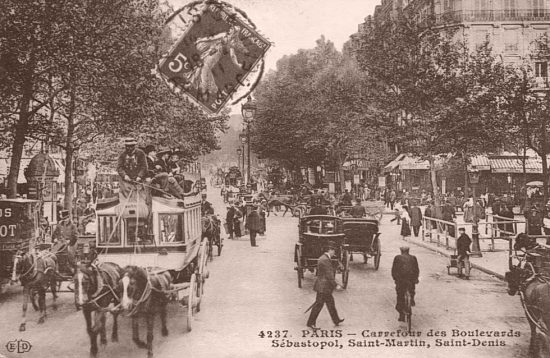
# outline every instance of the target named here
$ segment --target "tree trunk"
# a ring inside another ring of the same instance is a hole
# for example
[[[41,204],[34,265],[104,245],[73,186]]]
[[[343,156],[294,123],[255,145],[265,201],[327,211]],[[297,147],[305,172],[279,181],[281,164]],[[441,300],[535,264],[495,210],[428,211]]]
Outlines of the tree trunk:
[[[338,169],[340,181],[340,187],[341,193],[345,193],[345,180],[343,166],[343,161],[341,151],[337,150],[336,153],[336,164]]]
[[[432,187],[432,189],[434,196],[434,203],[437,208],[440,204],[440,195],[439,188],[437,184],[437,175],[435,165],[435,160],[434,156],[430,156],[429,159],[430,171],[430,175]]]
[[[31,102],[33,86],[32,75],[28,74],[25,79],[23,86],[23,92],[21,101],[19,118],[15,127],[14,142],[12,147],[12,151],[9,174],[8,175],[8,198],[15,198],[17,195],[17,190],[18,178],[26,137],[28,130],[28,126],[32,115],[29,107]]]
[[[468,165],[468,160],[466,156],[464,155],[463,154],[464,172],[464,188],[463,192],[464,192],[465,199],[468,199],[469,195],[469,184]]]
[[[72,214],[73,202],[73,179],[72,181],[73,174],[74,150],[73,140],[75,125],[74,121],[75,105],[75,90],[74,85],[72,85],[70,95],[69,112],[67,116],[67,135],[65,143],[65,149],[66,153],[65,160],[65,175],[64,190],[65,188],[64,206],[65,210],[68,210],[70,214]]]

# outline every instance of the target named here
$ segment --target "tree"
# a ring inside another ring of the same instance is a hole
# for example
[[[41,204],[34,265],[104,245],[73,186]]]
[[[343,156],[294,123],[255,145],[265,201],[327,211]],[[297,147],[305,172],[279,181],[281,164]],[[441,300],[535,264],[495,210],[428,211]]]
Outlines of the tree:
[[[369,79],[369,87],[373,106],[393,117],[386,125],[387,134],[391,141],[399,144],[402,151],[426,159],[430,162],[430,173],[433,191],[437,204],[439,196],[436,174],[435,162],[438,155],[461,155],[464,159],[480,152],[493,150],[501,146],[505,138],[504,132],[498,128],[498,121],[493,119],[500,113],[498,108],[499,88],[505,76],[504,68],[491,53],[487,45],[471,53],[466,43],[456,40],[455,33],[449,30],[422,27],[401,12],[394,21],[374,24],[359,39],[359,47],[356,53],[357,60]]]
[[[2,79],[0,83],[0,122],[7,135],[0,140],[3,147],[12,146],[10,169],[8,176],[8,197],[15,197],[17,193],[17,180],[26,137],[36,132],[41,127],[36,114],[44,108],[51,98],[66,89],[63,85],[51,87],[50,73],[55,70],[56,62],[61,56],[60,50],[62,43],[56,28],[57,12],[61,6],[60,1],[24,1],[8,0],[0,2],[0,13],[2,17],[0,23],[0,66]]]
[[[368,124],[372,117],[368,111],[366,94],[363,89],[365,85],[363,76],[352,58],[337,51],[332,43],[322,37],[317,41],[315,49],[301,50],[296,54],[285,57],[278,61],[277,71],[269,74],[257,90],[258,110],[257,119],[253,129],[253,149],[263,157],[276,159],[285,163],[293,169],[298,169],[302,166],[316,166],[324,162],[332,162],[340,174],[341,190],[344,188],[343,169],[342,165],[350,153],[372,147],[371,143],[375,138],[376,129]]]

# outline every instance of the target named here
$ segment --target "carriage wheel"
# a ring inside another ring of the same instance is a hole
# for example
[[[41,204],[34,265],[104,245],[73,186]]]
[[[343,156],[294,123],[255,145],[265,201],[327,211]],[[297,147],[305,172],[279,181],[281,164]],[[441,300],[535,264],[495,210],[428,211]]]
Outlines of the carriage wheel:
[[[192,329],[193,311],[193,305],[195,300],[197,289],[198,291],[197,283],[196,274],[192,274],[190,284],[188,290],[189,290],[187,306],[187,320],[186,322],[187,326],[187,330],[189,333]]]
[[[349,275],[349,255],[350,255],[347,250],[343,250],[343,257],[342,262],[344,269],[343,267],[342,276],[342,280],[343,288],[346,289],[348,285]]]
[[[297,271],[298,285],[299,288],[302,288],[302,280],[304,276],[304,270],[301,266],[301,249],[299,245],[296,245],[295,250],[295,261],[297,265],[296,270]]]
[[[375,242],[376,252],[374,259],[374,264],[375,270],[378,270],[380,264],[381,250],[381,245],[379,237],[378,237]]]

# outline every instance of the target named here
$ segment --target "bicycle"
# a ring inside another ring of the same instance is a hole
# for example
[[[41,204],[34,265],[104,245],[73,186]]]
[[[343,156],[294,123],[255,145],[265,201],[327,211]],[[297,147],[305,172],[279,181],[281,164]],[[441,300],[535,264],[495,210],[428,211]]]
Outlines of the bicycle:
[[[404,305],[403,312],[405,316],[405,321],[407,325],[407,328],[409,333],[411,332],[412,322],[412,296],[409,288],[407,288],[404,295]]]

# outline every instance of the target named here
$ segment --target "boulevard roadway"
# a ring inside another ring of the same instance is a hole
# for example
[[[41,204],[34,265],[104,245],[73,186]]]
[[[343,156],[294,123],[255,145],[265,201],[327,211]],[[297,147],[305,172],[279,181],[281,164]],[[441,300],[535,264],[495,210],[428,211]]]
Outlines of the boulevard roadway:
[[[417,256],[420,267],[420,282],[417,286],[416,306],[413,312],[413,336],[404,336],[405,324],[397,321],[394,287],[390,272],[393,258],[404,243],[399,237],[399,227],[384,217],[381,226],[382,255],[380,269],[375,271],[371,262],[365,265],[359,256],[352,262],[348,289],[334,292],[337,309],[345,320],[341,327],[334,327],[325,307],[316,321],[328,337],[312,337],[306,326],[307,315],[303,312],[314,302],[313,275],[307,271],[302,290],[297,287],[297,277],[293,262],[294,246],[297,239],[298,219],[279,215],[268,217],[266,237],[259,237],[258,247],[251,247],[247,237],[236,240],[226,240],[222,255],[208,264],[210,275],[205,287],[205,296],[191,332],[186,332],[185,313],[176,303],[169,306],[169,337],[161,337],[159,328],[155,328],[154,347],[155,356],[165,358],[328,357],[491,357],[508,358],[528,357],[529,329],[518,296],[510,297],[503,282],[474,270],[468,282],[446,274],[447,259],[430,251],[410,244],[412,254]],[[75,311],[72,293],[62,293],[57,311],[51,311],[51,300],[48,293],[48,318],[44,325],[36,325],[38,315],[30,307],[26,332],[18,332],[21,310],[21,288],[10,287],[7,294],[0,298],[0,354],[9,357],[88,357],[89,345],[82,314]],[[130,318],[121,317],[119,325],[119,341],[100,348],[99,357],[146,357],[146,351],[136,348],[131,340]],[[23,354],[7,353],[5,343],[22,338],[32,344],[31,350]],[[208,198],[223,218],[226,210],[217,192],[210,191]],[[376,346],[378,338],[378,347],[350,347],[351,339]],[[288,341],[307,347],[280,347]],[[146,332],[143,322],[140,332],[143,340]],[[320,349],[320,344],[337,346]],[[487,337],[509,334],[513,337]],[[107,325],[110,333],[111,321],[109,317]]]

